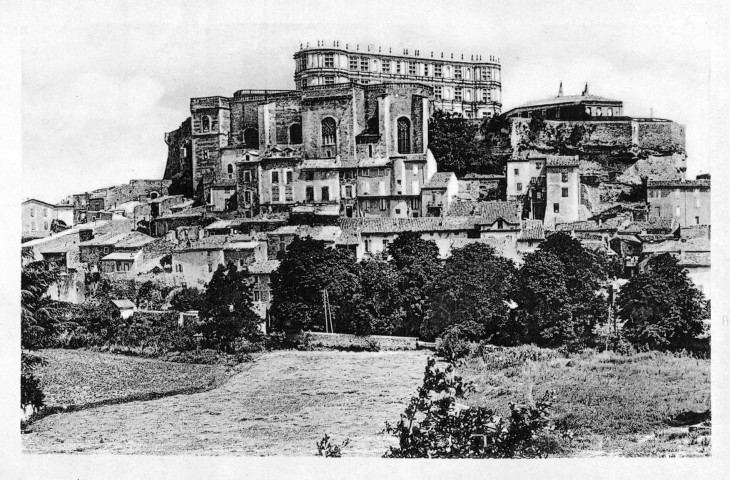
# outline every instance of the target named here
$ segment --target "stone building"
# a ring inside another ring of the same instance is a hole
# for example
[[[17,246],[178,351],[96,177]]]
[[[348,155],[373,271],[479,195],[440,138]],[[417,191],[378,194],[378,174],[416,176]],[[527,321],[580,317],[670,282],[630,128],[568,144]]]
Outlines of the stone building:
[[[505,116],[509,118],[532,118],[536,112],[540,112],[545,120],[586,120],[605,117],[623,117],[623,101],[615,100],[600,96],[589,94],[587,82],[582,94],[564,96],[561,82],[557,97],[531,101],[505,112]]]
[[[346,84],[353,82],[361,84],[420,83],[431,86],[434,90],[434,108],[463,114],[465,118],[479,118],[496,116],[501,110],[501,65],[498,59],[490,56],[486,61],[479,55],[472,55],[465,59],[463,54],[455,59],[453,54],[445,57],[443,53],[422,55],[418,49],[411,53],[406,49],[400,54],[369,46],[356,45],[354,49],[347,43],[343,49],[337,41],[330,48],[319,41],[316,47],[303,46],[294,55],[296,65],[294,77],[297,90],[302,90],[315,86]]]
[[[29,199],[21,203],[22,225],[22,238],[25,239],[45,237],[53,233],[52,227],[55,221],[62,221],[68,228],[74,224],[73,205],[59,204],[52,204],[34,199]]]
[[[649,209],[649,216],[659,218],[674,220],[684,227],[695,225],[711,225],[711,180],[669,181],[647,181],[647,201]]]

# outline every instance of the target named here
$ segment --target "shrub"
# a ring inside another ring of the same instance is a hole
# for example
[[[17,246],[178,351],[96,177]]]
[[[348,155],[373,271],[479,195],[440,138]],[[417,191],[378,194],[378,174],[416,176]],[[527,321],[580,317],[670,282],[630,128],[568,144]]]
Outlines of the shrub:
[[[457,328],[453,328],[448,330],[437,345],[436,354],[442,357],[451,363],[455,362],[470,355],[474,351],[473,344],[463,337],[459,329]]]
[[[25,411],[28,406],[32,407],[33,413],[38,412],[44,405],[44,400],[45,396],[40,387],[39,379],[34,375],[34,371],[37,367],[45,364],[45,360],[38,356],[23,352],[21,355],[21,398],[20,402],[22,411]]]
[[[323,438],[318,442],[316,444],[318,452],[317,455],[322,456],[328,458],[341,458],[341,449],[345,447],[349,444],[349,438],[344,440],[341,445],[339,445],[332,443],[331,439],[326,433]]]
[[[474,389],[473,384],[456,375],[452,364],[444,370],[436,368],[434,359],[428,358],[423,384],[418,390],[418,395],[412,398],[400,420],[394,427],[386,423],[386,431],[399,439],[399,447],[391,447],[384,456],[390,458],[523,458],[544,457],[554,449],[554,445],[541,439],[541,435],[548,426],[548,410],[550,406],[548,393],[533,406],[517,406],[510,403],[510,418],[506,421],[497,416],[490,408],[461,406],[457,401]]]

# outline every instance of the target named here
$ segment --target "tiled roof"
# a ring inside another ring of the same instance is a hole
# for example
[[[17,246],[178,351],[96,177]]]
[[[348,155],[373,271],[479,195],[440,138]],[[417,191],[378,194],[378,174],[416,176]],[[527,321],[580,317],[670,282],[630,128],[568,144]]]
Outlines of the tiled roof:
[[[390,166],[391,162],[389,158],[365,158],[359,161],[358,167],[383,167]]]
[[[453,172],[436,172],[432,177],[427,184],[422,187],[422,189],[446,189],[451,179],[455,176]]]
[[[222,229],[229,228],[237,221],[234,220],[219,220],[203,228],[206,230]]]
[[[225,179],[219,179],[214,182],[212,186],[214,188],[225,188],[236,187],[238,182],[234,179],[227,179],[223,178]]]
[[[251,250],[256,248],[260,243],[256,241],[230,241],[224,245],[224,250],[232,251],[235,250]]]
[[[493,224],[498,218],[502,218],[506,222],[512,224],[519,224],[521,220],[522,210],[522,203],[518,201],[465,201],[453,203],[447,213],[447,217],[479,216],[485,218],[482,223]]]
[[[150,236],[140,232],[132,232],[127,235],[121,240],[115,244],[115,248],[140,248],[151,243],[156,241],[156,239]]]
[[[424,232],[447,231],[464,231],[474,229],[478,224],[483,223],[483,218],[475,216],[462,217],[449,216],[445,217],[392,218],[340,218],[340,225],[343,231],[351,231],[363,233],[399,233],[407,231]]]
[[[268,235],[295,235],[303,238],[308,236],[315,240],[320,240],[328,242],[335,242],[341,234],[341,229],[337,226],[319,226],[297,225],[287,225],[278,228],[272,232],[268,232]]]
[[[567,156],[547,155],[546,166],[549,167],[571,167],[579,165],[579,161],[578,156]]]
[[[451,241],[451,246],[450,250],[462,248],[470,244],[474,244],[475,243],[488,245],[494,249],[496,255],[503,256],[507,246],[507,238],[488,237],[490,238],[456,238]],[[444,255],[447,257],[451,255]]]
[[[129,234],[128,232],[122,233],[114,232],[94,237],[90,240],[80,243],[80,246],[100,246],[107,245],[111,246],[115,244],[125,238]]]
[[[507,178],[503,175],[488,174],[468,173],[461,179],[468,180],[499,180]]]
[[[559,232],[582,231],[601,231],[610,230],[610,228],[599,226],[597,222],[591,221],[575,221],[577,222],[561,223],[557,223],[555,226],[555,231]]]
[[[711,247],[709,239],[705,238],[696,238],[692,239],[668,240],[662,242],[650,243],[643,243],[643,253],[658,253],[678,252],[682,251],[689,252],[710,252]]]
[[[711,187],[711,180],[707,179],[708,180],[702,179],[700,180],[687,180],[683,181],[679,180],[667,180],[663,181],[655,180],[648,180],[647,184],[647,188],[688,188]]]
[[[117,308],[124,309],[135,308],[135,305],[131,300],[127,299],[112,299],[111,301]]]
[[[101,261],[108,261],[125,260],[129,261],[130,260],[134,260],[137,255],[137,252],[115,252],[101,258]]]
[[[600,96],[594,95],[571,95],[567,96],[560,96],[546,99],[530,101],[512,109],[517,109],[541,106],[566,105],[571,105],[580,104],[586,102],[596,102],[622,104],[621,100],[615,100]]]
[[[184,218],[197,217],[202,216],[205,212],[205,206],[199,206],[162,216],[156,218],[156,220],[172,219],[179,218]]]
[[[312,159],[310,160],[303,160],[300,165],[300,169],[304,170],[333,169],[341,167],[342,163],[336,159]]]
[[[522,220],[522,229],[518,237],[518,240],[532,241],[535,240],[545,240],[545,234],[543,225],[543,221],[539,220]]]
[[[633,221],[623,226],[620,230],[623,233],[640,233],[644,231],[654,231],[659,230],[665,233],[669,233],[676,228],[672,219],[651,217],[646,221]]]
[[[248,267],[248,272],[252,274],[269,274],[277,270],[280,264],[280,260],[266,260],[261,262],[256,262]]]

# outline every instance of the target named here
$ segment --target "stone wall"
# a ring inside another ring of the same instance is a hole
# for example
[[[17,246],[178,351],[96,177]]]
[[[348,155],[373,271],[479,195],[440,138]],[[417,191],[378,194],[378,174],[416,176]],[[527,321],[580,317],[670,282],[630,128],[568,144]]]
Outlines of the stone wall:
[[[685,127],[674,122],[650,121],[634,121],[637,131],[636,145],[640,148],[661,153],[685,153]]]
[[[416,350],[417,337],[411,337],[379,336],[378,335],[364,336],[358,336],[351,334],[325,333],[319,332],[308,332],[310,339],[310,345],[315,348],[328,348],[337,349],[360,348],[369,348],[371,344],[376,343],[380,350],[390,351],[393,350]]]

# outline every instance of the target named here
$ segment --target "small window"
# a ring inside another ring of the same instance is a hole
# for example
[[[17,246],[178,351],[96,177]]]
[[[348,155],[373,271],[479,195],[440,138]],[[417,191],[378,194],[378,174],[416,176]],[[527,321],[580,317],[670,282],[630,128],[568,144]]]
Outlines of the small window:
[[[365,239],[364,242],[365,251],[368,252],[372,251],[371,250],[371,240],[369,239]]]
[[[232,164],[228,164],[227,168],[227,172],[230,174],[234,173],[233,172],[233,166]]]
[[[455,90],[455,95],[454,99],[457,101],[462,101],[463,97],[462,92],[462,88],[460,87],[456,87]]]
[[[43,210],[44,215],[42,216],[47,217],[48,215],[48,210],[49,209],[45,208]],[[697,189],[695,189],[695,192],[697,192]]]
[[[277,184],[279,183],[279,172],[277,171],[272,171],[271,174],[271,179],[272,183]]]
[[[559,203],[554,203],[553,206],[554,213],[559,213]]]
[[[247,170],[248,171],[244,171],[244,182],[246,183],[250,183],[251,181],[251,172]]]
[[[49,229],[49,225],[47,221],[45,221],[44,224],[44,229],[47,230]]]
[[[36,209],[32,208],[30,210],[30,215],[31,217],[35,217],[35,210]]]
[[[416,75],[416,63],[414,62],[409,62],[408,71],[410,76],[411,75]]]
[[[695,225],[700,225],[700,218],[699,216],[695,216]]]
[[[359,59],[358,57],[351,56],[349,59],[349,66],[350,70],[356,70],[358,69]]]
[[[250,190],[249,192],[248,190],[244,192],[244,199],[245,203],[251,203],[252,198],[252,194]]]
[[[360,70],[363,71],[368,71],[369,69],[369,64],[368,59],[363,57],[363,58],[360,59]]]
[[[519,176],[519,169],[517,168],[514,169],[514,174],[515,176]]]
[[[536,169],[539,170],[542,168],[542,164],[539,162],[537,162],[536,165]]]
[[[386,201],[385,199],[381,199],[380,202],[380,209],[381,211],[385,211],[386,209]]]
[[[202,119],[202,130],[203,132],[207,132],[210,131],[210,117],[206,116],[203,116]]]
[[[36,227],[35,229],[35,222],[31,222],[31,231],[35,231]]]
[[[538,191],[536,193],[536,199],[542,199],[542,192]]]
[[[336,145],[336,123],[334,119],[330,117],[324,118],[321,123],[322,135],[322,145]]]
[[[561,175],[561,180],[563,183],[567,183],[568,181],[568,173],[566,172],[562,172]]]
[[[324,83],[326,85],[334,85],[334,77],[332,76],[325,76]]]
[[[569,193],[568,188],[562,188],[562,196],[563,198],[567,198],[569,195]]]
[[[384,239],[382,240],[383,246],[383,250],[386,250],[388,246],[389,242],[389,240],[388,239]]]
[[[434,86],[434,94],[436,99],[442,99],[443,97],[443,95],[442,86]]]
[[[436,64],[434,67],[434,76],[437,77],[442,77],[442,64]]]
[[[401,212],[401,209],[395,209],[395,213],[398,214],[402,213]]]
[[[346,186],[345,187],[345,194],[346,198],[353,198],[352,190],[352,186],[348,185]]]
[[[456,67],[454,71],[454,73],[455,79],[459,80],[462,79],[462,68],[460,67]]]
[[[259,301],[261,300],[261,296],[259,291],[254,291],[254,301],[258,302]]]
[[[516,191],[522,191],[522,183],[517,183],[516,189],[518,190]]]
[[[324,55],[324,67],[327,68],[334,68],[334,54],[330,53],[328,53]]]
[[[329,201],[329,188],[328,186],[324,186],[323,188],[322,186],[321,192],[322,198],[321,198],[323,202],[325,202]]]

